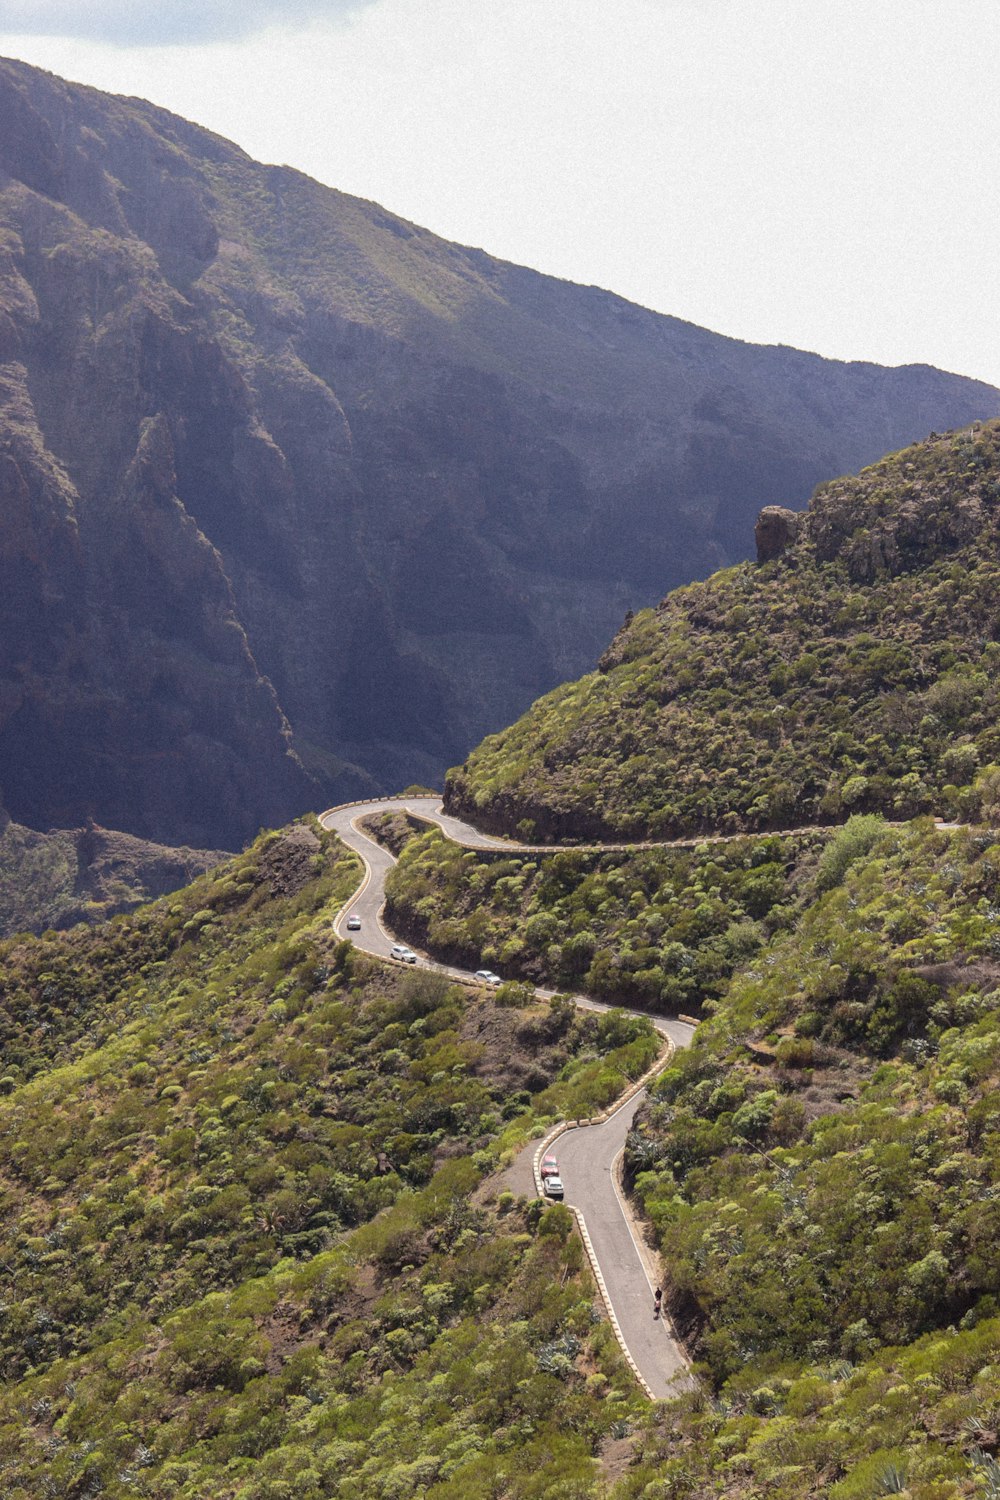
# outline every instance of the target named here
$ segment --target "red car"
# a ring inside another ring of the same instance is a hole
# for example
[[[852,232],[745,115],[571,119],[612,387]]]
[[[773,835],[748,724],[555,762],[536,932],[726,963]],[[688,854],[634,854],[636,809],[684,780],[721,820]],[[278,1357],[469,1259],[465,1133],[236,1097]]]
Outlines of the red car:
[[[559,1167],[556,1157],[551,1154],[547,1154],[543,1159],[540,1166],[540,1176],[544,1179],[548,1177],[559,1177]]]

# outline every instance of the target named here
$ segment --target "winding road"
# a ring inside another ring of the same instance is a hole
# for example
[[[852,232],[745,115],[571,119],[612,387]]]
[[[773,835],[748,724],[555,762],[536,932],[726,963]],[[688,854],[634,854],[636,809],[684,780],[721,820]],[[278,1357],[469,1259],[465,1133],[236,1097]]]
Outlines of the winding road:
[[[582,1219],[618,1338],[648,1394],[657,1400],[676,1394],[693,1381],[686,1356],[665,1318],[653,1318],[653,1292],[656,1282],[656,1263],[629,1213],[618,1180],[618,1167],[628,1130],[646,1091],[641,1089],[600,1122],[563,1131],[557,1144],[567,1201]],[[383,811],[404,812],[440,827],[447,836],[464,847],[483,850],[505,849],[513,853],[539,852],[537,847],[481,834],[471,826],[443,813],[439,796],[381,798],[331,809],[321,816],[320,823],[361,856],[367,870],[362,885],[334,920],[334,931],[374,956],[387,958],[396,939],[382,924],[386,875],[396,861],[389,851],[361,830],[360,822]],[[695,1028],[676,1018],[635,1011],[646,1017],[676,1046],[688,1046]],[[421,957],[419,963],[466,983],[474,981],[470,972]],[[573,999],[580,1007],[601,1012],[611,1007],[579,995]],[[361,930],[347,934],[346,919],[352,913],[361,917]],[[540,988],[536,993],[544,998],[556,992]]]

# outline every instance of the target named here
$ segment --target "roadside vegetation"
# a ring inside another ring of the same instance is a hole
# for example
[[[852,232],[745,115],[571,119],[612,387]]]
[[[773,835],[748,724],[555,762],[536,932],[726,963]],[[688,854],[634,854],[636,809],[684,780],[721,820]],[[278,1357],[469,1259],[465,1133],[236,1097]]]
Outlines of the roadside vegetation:
[[[699,1031],[697,1042],[653,1086],[649,1109],[629,1148],[629,1171],[662,1238],[676,1300],[716,1381],[723,1381],[748,1363],[816,1353],[851,1358],[972,1315],[999,1312],[1000,1268],[992,1203],[1000,1195],[997,1076],[1000,1065],[1000,924],[993,905],[1000,894],[1000,847],[991,836],[943,834],[921,825],[885,833],[878,848],[860,859],[739,977]]]
[[[628,856],[568,852],[523,860],[481,858],[430,834],[411,833],[393,878],[395,911],[419,923],[430,945],[455,932],[458,958],[470,929],[473,949],[501,960],[503,934],[525,937],[507,962],[536,978],[557,976],[559,955],[526,939],[532,922],[544,916],[556,948],[572,939],[575,914],[602,915],[601,944],[622,985],[628,982],[636,921],[676,896],[688,916],[710,889],[729,900],[728,919],[756,923],[755,940],[709,984],[717,937],[708,928],[688,938],[706,1018],[690,1051],[679,1053],[651,1090],[625,1151],[627,1179],[660,1244],[669,1310],[699,1369],[703,1389],[636,1427],[625,1474],[605,1492],[621,1500],[831,1496],[843,1500],[900,1492],[924,1500],[995,1495],[1000,1487],[1000,1218],[1000,841],[990,830],[940,830],[927,817],[900,828],[863,814],[830,836],[785,841],[770,835],[692,851],[640,851]],[[751,917],[748,900],[767,907]],[[659,932],[661,955],[672,934]]]
[[[534,1497],[593,1493],[600,1445],[638,1418],[640,1403],[607,1323],[595,1318],[593,1288],[566,1209],[476,1207],[469,1199],[479,1175],[467,1155],[443,1164],[425,1188],[402,1196],[371,1223],[314,1256],[283,1260],[270,1272],[156,1317],[137,1313],[90,1353],[61,1361],[9,1388],[0,1403],[0,1432],[6,1493],[14,1500],[64,1494],[276,1500],[434,1496],[436,1500],[491,1496]]]
[[[610,1003],[670,1011],[697,1010],[705,1000],[721,996],[734,969],[754,955],[775,931],[789,925],[813,880],[824,835],[747,838],[689,849],[654,849],[604,853],[570,849],[549,855],[500,857],[463,850],[438,832],[392,831],[387,819],[382,831],[394,841],[400,859],[387,880],[387,919],[393,927],[441,958],[473,968],[485,962],[506,977],[583,992]]]
[[[676,1474],[675,1488],[647,1493],[707,1496],[723,1474],[732,1495],[831,1496],[844,1500],[897,1492],[927,1498],[996,1494],[1000,1382],[1000,1220],[1000,845],[994,832],[939,832],[926,819],[903,830],[885,829],[870,849],[842,865],[825,855],[828,888],[736,978],[686,1052],[661,1076],[627,1149],[627,1172],[662,1247],[671,1310],[716,1398],[709,1411],[690,1411],[681,1430],[655,1439],[657,1484]]]

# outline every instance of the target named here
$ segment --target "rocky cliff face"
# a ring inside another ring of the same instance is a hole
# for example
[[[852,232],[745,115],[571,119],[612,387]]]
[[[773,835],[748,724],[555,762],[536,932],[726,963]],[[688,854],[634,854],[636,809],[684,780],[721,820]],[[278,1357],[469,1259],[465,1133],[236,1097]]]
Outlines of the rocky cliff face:
[[[1000,411],[995,390],[924,368],[890,371],[746,345],[446,243],[374,206],[326,189],[287,169],[258,166],[232,145],[153,107],[66,84],[15,62],[1,64],[0,82],[0,784],[14,816],[40,826],[77,824],[85,817],[174,842],[225,846],[308,805],[375,786],[434,779],[485,732],[511,720],[536,694],[589,664],[629,607],[746,553],[761,503],[803,503],[814,484],[929,430]]]
[[[770,561],[780,556],[794,540],[799,528],[800,514],[786,507],[776,506],[766,506],[760,511],[755,528],[755,538],[758,562]]]
[[[222,852],[166,847],[89,824],[79,829],[41,832],[18,825],[0,807],[0,939],[19,933],[69,928],[80,922],[97,922],[178,889],[229,856]]]

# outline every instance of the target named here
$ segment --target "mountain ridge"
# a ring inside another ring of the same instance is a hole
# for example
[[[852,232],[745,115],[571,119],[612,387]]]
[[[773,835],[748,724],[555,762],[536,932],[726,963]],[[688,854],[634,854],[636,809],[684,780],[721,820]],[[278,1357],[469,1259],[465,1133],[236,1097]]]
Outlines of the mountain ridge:
[[[230,848],[308,805],[414,781],[433,782],[469,745],[595,657],[628,609],[745,552],[760,504],[804,500],[816,481],[930,429],[1000,410],[993,388],[922,368],[889,371],[749,345],[446,242],[376,206],[324,187],[291,168],[259,166],[241,149],[162,110],[63,82],[20,63],[0,63],[2,445],[4,660],[0,660],[0,784],[13,815],[32,826],[70,826],[86,818],[166,842]]]
[[[77,829],[37,831],[15,824],[0,806],[0,940],[18,933],[58,930],[83,921],[94,923],[128,910],[191,882],[194,878],[229,856],[225,852],[166,847],[90,824]]]
[[[558,689],[504,733],[486,741],[446,782],[446,807],[494,832],[531,832],[539,838],[638,837],[789,827],[870,811],[905,817],[930,811],[965,818],[992,806],[1000,744],[994,730],[1000,623],[992,603],[1000,584],[994,563],[1000,481],[1000,426],[996,422],[925,440],[860,472],[819,486],[805,513],[765,508],[757,531],[761,559],[680,589],[626,623],[589,676]]]

